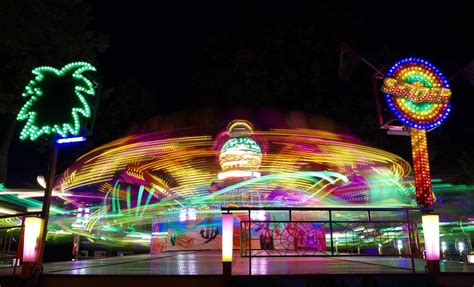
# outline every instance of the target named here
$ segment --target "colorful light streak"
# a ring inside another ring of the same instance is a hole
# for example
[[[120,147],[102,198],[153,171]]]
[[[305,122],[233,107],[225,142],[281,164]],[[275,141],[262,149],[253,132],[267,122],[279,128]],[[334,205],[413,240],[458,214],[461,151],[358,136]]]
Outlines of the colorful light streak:
[[[381,150],[363,145],[360,141],[350,137],[322,131],[285,129],[266,131],[253,131],[251,135],[237,124],[240,135],[250,138],[256,143],[265,142],[258,168],[259,177],[242,178],[236,181],[231,177],[219,180],[218,175],[222,170],[218,162],[219,147],[211,136],[192,135],[186,136],[173,131],[166,133],[162,132],[127,137],[100,147],[80,157],[55,183],[56,193],[64,196],[55,198],[54,208],[63,207],[63,215],[54,215],[50,221],[50,232],[59,238],[68,232],[78,234],[95,242],[112,242],[116,244],[147,244],[148,239],[135,236],[145,232],[154,216],[162,216],[178,223],[181,210],[195,209],[196,220],[184,223],[195,228],[208,225],[207,218],[220,215],[220,206],[260,206],[264,207],[315,206],[414,206],[414,195],[412,185],[403,179],[410,173],[410,165],[400,157]],[[90,207],[89,219],[79,228],[73,226],[76,222],[76,210],[80,207]],[[382,190],[380,177],[391,178]],[[252,166],[247,172],[256,172]],[[390,202],[385,197],[394,197]],[[189,134],[197,133],[189,129]],[[12,195],[18,201],[17,195]]]

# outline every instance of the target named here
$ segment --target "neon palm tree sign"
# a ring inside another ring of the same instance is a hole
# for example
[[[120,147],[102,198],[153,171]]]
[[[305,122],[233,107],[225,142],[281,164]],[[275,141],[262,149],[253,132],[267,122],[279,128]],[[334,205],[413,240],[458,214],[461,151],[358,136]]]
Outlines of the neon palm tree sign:
[[[95,90],[92,81],[82,73],[89,71],[96,71],[95,67],[86,62],[74,62],[64,66],[59,70],[52,67],[44,66],[35,68],[32,72],[35,76],[26,86],[22,96],[29,99],[21,108],[17,116],[17,120],[26,122],[20,134],[20,139],[24,140],[28,138],[33,141],[43,135],[57,134],[64,138],[70,135],[76,136],[79,135],[81,126],[81,116],[87,118],[91,118],[91,111],[87,98],[95,96]]]

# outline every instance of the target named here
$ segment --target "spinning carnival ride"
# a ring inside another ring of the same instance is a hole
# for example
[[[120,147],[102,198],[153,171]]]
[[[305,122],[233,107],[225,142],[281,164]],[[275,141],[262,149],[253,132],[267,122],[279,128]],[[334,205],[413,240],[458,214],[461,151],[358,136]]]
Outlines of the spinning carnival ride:
[[[171,224],[174,234],[195,230],[205,242],[219,235],[220,221],[214,219],[220,216],[220,207],[364,206],[391,207],[416,206],[413,184],[403,179],[410,171],[410,166],[405,160],[393,154],[364,145],[355,138],[323,131],[300,129],[278,129],[258,132],[248,121],[236,120],[229,124],[226,131],[214,138],[192,129],[128,136],[100,147],[82,156],[60,176],[55,185],[54,214],[50,221],[50,233],[55,236],[63,234],[79,234],[94,242],[149,245],[152,235],[158,235]],[[190,236],[182,237],[169,239],[184,246],[197,245]]]

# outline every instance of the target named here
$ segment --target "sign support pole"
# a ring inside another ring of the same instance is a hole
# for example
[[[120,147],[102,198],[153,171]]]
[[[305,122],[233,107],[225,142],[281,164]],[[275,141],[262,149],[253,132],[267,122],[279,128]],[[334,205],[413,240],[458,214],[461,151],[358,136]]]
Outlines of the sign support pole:
[[[425,130],[415,129],[417,128],[411,128],[410,130],[412,150],[413,164],[415,181],[416,195],[417,203],[422,205],[426,208],[430,206],[434,202],[433,197],[431,181],[430,168],[428,153],[427,138]]]
[[[46,187],[43,202],[41,216],[43,220],[43,228],[41,236],[40,247],[40,251],[37,263],[36,262],[35,275],[37,279],[38,279],[43,270],[42,269],[42,265],[43,261],[46,242],[47,231],[51,202],[52,192],[53,188],[57,162],[58,152],[58,144],[56,141],[56,137],[54,137],[50,145],[50,155],[48,167],[48,172],[46,182]]]

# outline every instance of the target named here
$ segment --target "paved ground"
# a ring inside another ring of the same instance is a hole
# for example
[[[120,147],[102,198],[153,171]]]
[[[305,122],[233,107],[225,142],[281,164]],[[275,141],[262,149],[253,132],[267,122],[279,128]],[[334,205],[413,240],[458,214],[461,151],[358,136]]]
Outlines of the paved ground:
[[[188,251],[186,252],[170,252],[157,255],[148,254],[77,261],[46,263],[44,267],[44,273],[48,274],[93,275],[207,275],[217,275],[222,274],[221,252],[217,251]],[[302,274],[335,274],[412,273],[411,259],[394,257],[308,257],[304,258],[292,257],[284,258],[252,258],[252,275]],[[441,272],[474,272],[474,265],[454,262],[441,262]],[[241,258],[237,253],[234,257],[233,270],[233,275],[249,275],[249,258]],[[416,272],[425,272],[424,267],[426,263],[422,260],[416,260]],[[0,269],[0,274],[11,274],[11,269]]]

